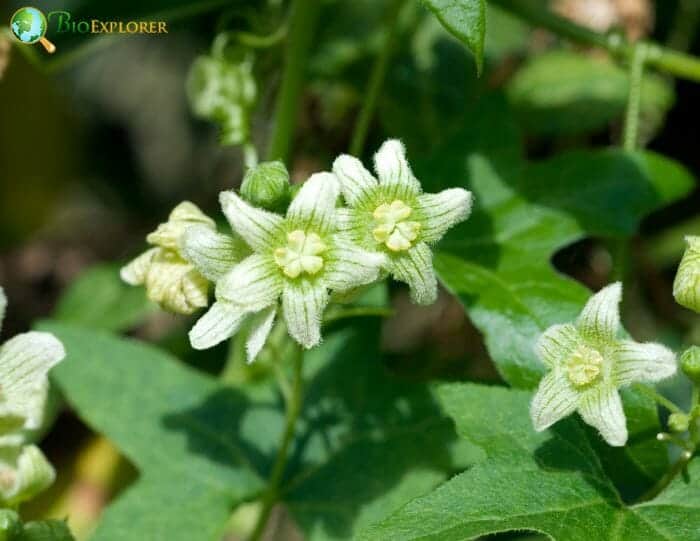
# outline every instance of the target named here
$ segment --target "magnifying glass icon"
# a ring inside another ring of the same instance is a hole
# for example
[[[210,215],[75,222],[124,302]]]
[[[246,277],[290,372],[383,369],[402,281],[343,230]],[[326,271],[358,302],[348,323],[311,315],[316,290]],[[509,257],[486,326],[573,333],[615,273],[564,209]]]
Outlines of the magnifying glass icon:
[[[10,27],[13,34],[17,40],[24,44],[33,44],[38,42],[44,47],[47,52],[51,54],[56,51],[56,46],[50,41],[45,36],[47,29],[47,20],[44,14],[39,10],[33,7],[24,7],[17,10],[13,15],[10,21]]]

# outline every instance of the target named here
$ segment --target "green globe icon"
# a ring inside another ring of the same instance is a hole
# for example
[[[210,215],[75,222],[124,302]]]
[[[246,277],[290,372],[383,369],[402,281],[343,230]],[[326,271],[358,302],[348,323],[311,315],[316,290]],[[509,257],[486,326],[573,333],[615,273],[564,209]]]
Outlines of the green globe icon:
[[[33,44],[39,42],[44,46],[49,53],[55,52],[55,46],[44,37],[47,30],[47,20],[43,13],[39,10],[33,7],[24,7],[17,10],[13,15],[10,21],[10,27],[15,37],[21,42],[25,44]]]

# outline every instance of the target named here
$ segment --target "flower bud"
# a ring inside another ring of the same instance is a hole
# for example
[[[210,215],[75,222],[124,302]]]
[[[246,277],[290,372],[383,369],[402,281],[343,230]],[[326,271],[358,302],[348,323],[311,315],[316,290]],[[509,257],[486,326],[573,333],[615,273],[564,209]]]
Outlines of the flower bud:
[[[669,416],[668,420],[668,424],[670,429],[675,432],[683,432],[688,430],[690,419],[688,415],[683,413],[674,413]]]
[[[700,312],[700,237],[696,236],[686,236],[687,247],[681,261],[674,281],[673,294],[678,303],[697,312]]]
[[[692,346],[685,351],[681,356],[680,361],[681,367],[686,376],[695,383],[700,383],[700,347]]]
[[[255,206],[274,211],[284,210],[290,200],[290,192],[289,175],[284,164],[279,161],[262,163],[246,172],[240,189],[242,197]]]
[[[19,517],[15,511],[8,509],[0,509],[0,541],[12,541],[18,538],[21,533],[22,527]]]

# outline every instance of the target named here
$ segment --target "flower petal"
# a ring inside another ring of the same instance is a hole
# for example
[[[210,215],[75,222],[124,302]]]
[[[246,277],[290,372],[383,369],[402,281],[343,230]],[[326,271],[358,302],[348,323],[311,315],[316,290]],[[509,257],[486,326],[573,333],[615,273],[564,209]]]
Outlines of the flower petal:
[[[547,366],[551,368],[564,362],[569,355],[578,347],[582,340],[581,336],[576,327],[572,324],[556,324],[545,330],[539,337],[535,347],[537,355],[543,362]]]
[[[377,181],[373,176],[363,165],[359,159],[349,155],[341,155],[333,162],[333,172],[339,181],[343,196],[348,206],[353,207],[362,204],[371,195],[378,185]]]
[[[686,236],[687,247],[680,262],[674,282],[673,287],[673,293],[674,297],[679,304],[700,313],[700,237],[696,236]]]
[[[211,281],[215,282],[245,257],[249,254],[249,250],[234,238],[227,235],[220,234],[208,227],[201,225],[195,225],[187,228],[181,241],[181,245],[183,257],[195,266],[200,273]]]
[[[336,236],[333,249],[326,255],[327,262],[323,277],[327,287],[335,292],[341,293],[372,282],[378,279],[382,266],[386,264],[386,255],[379,253],[366,251],[346,239]]]
[[[569,415],[577,408],[578,393],[570,386],[563,371],[555,369],[546,374],[541,380],[530,407],[530,413],[535,431],[543,431],[561,419]]]
[[[190,342],[193,348],[198,350],[210,348],[231,337],[237,332],[243,320],[247,316],[248,312],[230,303],[223,301],[219,301],[214,303],[208,311],[198,320],[189,333]]]
[[[193,265],[183,259],[173,251],[167,250],[161,250],[155,255],[148,269],[145,284],[148,298],[170,312],[182,314],[190,314],[208,305],[208,294],[209,282],[200,274],[196,270]]]
[[[407,283],[410,289],[411,297],[415,303],[425,305],[433,303],[437,298],[437,282],[432,263],[432,254],[430,248],[424,243],[420,243],[397,256],[392,256],[389,260],[389,270],[397,280]]]
[[[287,219],[289,229],[311,230],[316,233],[322,235],[328,233],[334,228],[336,221],[335,214],[337,201],[339,194],[339,184],[337,178],[331,173],[323,172],[312,175],[302,186],[294,198],[287,211]]]
[[[436,194],[423,194],[418,197],[418,209],[423,218],[422,228],[419,236],[424,242],[431,243],[440,240],[449,229],[458,223],[466,220],[471,211],[472,201],[472,193],[461,188],[451,188]]]
[[[65,349],[59,340],[49,333],[35,331],[18,335],[7,341],[0,349],[0,382],[2,382],[2,394],[14,413],[26,418],[24,429],[36,429],[41,426],[48,389],[48,371],[65,357]]]
[[[252,363],[264,346],[272,328],[275,318],[277,310],[276,304],[255,315],[250,333],[246,342],[247,358],[247,363]]]
[[[616,345],[614,353],[615,361],[613,376],[616,386],[623,386],[635,382],[655,382],[671,376],[675,374],[677,365],[675,354],[663,345],[656,343],[638,343],[631,340],[621,340]]]
[[[579,399],[578,410],[585,422],[598,429],[604,440],[611,446],[624,446],[628,437],[624,412],[621,399],[616,388],[608,385],[598,385],[586,391]]]
[[[0,485],[0,502],[4,506],[16,506],[20,503],[31,499],[51,485],[55,478],[55,471],[38,447],[31,445],[21,447],[6,447],[0,448],[0,477],[3,481]]]
[[[324,284],[318,281],[314,283],[307,280],[302,280],[298,282],[285,284],[282,296],[284,315],[289,334],[306,349],[310,348],[318,344],[321,339],[321,318],[330,297]]]
[[[620,326],[619,304],[622,296],[622,285],[619,281],[607,286],[591,297],[583,309],[576,323],[579,330],[584,337],[599,343],[614,340]]]
[[[270,251],[283,242],[284,230],[283,225],[284,219],[277,214],[256,208],[247,203],[232,191],[225,191],[220,193],[220,201],[223,211],[231,226],[248,244],[254,251]]]
[[[275,303],[281,294],[284,281],[272,256],[267,255],[253,254],[245,259],[219,280],[216,285],[216,300],[224,300],[235,304],[248,311],[258,311]]]
[[[384,188],[387,196],[391,199],[409,200],[417,196],[421,193],[421,187],[419,182],[414,176],[406,159],[404,146],[399,140],[387,140],[380,148],[374,157],[375,169],[379,178],[380,185]]]
[[[130,285],[136,286],[141,285],[145,282],[149,267],[155,255],[159,252],[159,248],[152,248],[141,254],[120,269],[120,276],[123,281]]]

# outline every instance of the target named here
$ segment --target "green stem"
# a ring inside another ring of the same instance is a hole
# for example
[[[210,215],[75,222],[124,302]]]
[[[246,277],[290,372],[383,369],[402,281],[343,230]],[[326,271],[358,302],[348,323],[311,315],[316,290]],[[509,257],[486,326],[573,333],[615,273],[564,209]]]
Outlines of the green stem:
[[[547,29],[556,34],[572,41],[602,48],[619,58],[630,62],[634,54],[634,46],[625,41],[619,34],[602,34],[576,24],[547,10],[539,9],[533,7],[531,0],[491,0],[492,3],[534,25]],[[700,60],[696,57],[655,44],[649,44],[647,64],[678,77],[700,82]]]
[[[382,307],[372,307],[358,306],[356,307],[345,308],[334,312],[330,312],[324,319],[324,324],[326,324],[347,318],[362,317],[391,317],[396,313],[392,308]]]
[[[674,403],[670,400],[663,396],[654,389],[650,387],[643,385],[639,385],[635,387],[641,392],[671,412],[674,413],[684,414],[681,408]]]
[[[692,457],[693,456],[691,451],[683,451],[680,458],[676,461],[669,471],[639,499],[639,502],[645,502],[653,499],[666,489],[665,488],[674,480],[676,476],[682,472]]]
[[[623,134],[623,145],[625,150],[629,151],[633,151],[637,148],[640,115],[642,90],[644,70],[649,51],[649,46],[645,43],[639,43],[634,46],[634,51],[630,68],[628,101]]]
[[[259,35],[242,31],[234,33],[234,38],[241,44],[253,48],[269,48],[281,42],[285,37],[287,33],[287,29],[286,25],[281,25],[274,33],[267,35]]]
[[[286,161],[289,156],[290,149],[304,81],[307,62],[320,9],[320,0],[292,0],[288,39],[286,46],[285,62],[281,84],[275,107],[273,134],[269,144],[267,155],[268,160],[278,160]]]
[[[362,152],[370,125],[372,120],[386,75],[390,59],[393,52],[398,31],[399,13],[404,0],[394,0],[387,12],[387,33],[381,50],[373,66],[364,100],[355,125],[349,150],[351,155],[359,156]]]
[[[284,432],[267,487],[262,500],[262,509],[249,541],[259,541],[265,530],[271,511],[278,499],[280,485],[288,459],[289,448],[293,440],[296,424],[301,408],[303,400],[303,382],[302,378],[303,352],[299,346],[293,359],[293,382],[286,405],[286,420]]]

